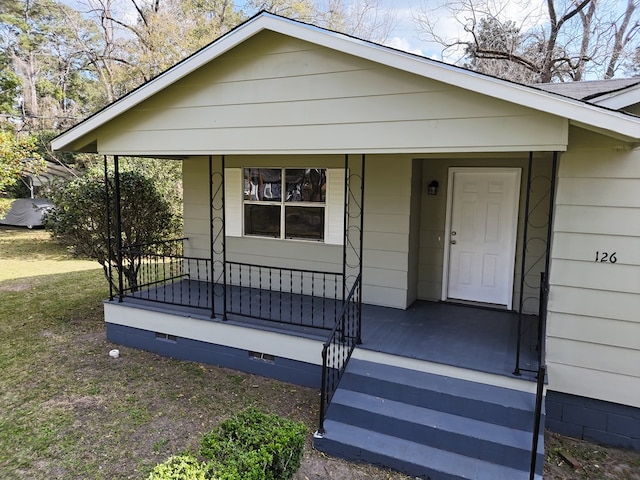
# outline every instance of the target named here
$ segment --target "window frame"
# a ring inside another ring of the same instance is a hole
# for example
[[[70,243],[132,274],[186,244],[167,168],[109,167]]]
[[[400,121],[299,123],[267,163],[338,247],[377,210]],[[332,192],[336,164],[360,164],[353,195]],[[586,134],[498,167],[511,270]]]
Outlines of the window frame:
[[[293,166],[266,166],[262,167],[252,166],[245,166],[241,167],[242,186],[241,224],[242,237],[270,239],[301,242],[307,242],[327,244],[327,227],[329,220],[329,195],[328,174],[329,168],[325,167]],[[287,170],[313,170],[313,169],[322,171],[323,184],[325,189],[324,193],[324,197],[322,201],[286,201],[287,189],[286,174]],[[321,238],[287,236],[286,227],[286,211],[288,207],[313,208],[322,208],[323,212],[322,216],[323,220],[322,227]],[[245,171],[254,170],[280,170],[280,200],[273,201],[267,200],[252,200],[246,198]],[[246,212],[245,205],[276,206],[280,206],[280,216],[279,235],[275,236],[247,233],[245,220]]]

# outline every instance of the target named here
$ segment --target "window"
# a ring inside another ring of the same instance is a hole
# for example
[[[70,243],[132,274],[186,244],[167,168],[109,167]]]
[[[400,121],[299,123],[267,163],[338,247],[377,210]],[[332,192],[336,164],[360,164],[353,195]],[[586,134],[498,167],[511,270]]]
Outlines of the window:
[[[327,170],[320,168],[243,168],[243,199],[244,235],[278,238],[324,241],[327,197]]]
[[[245,234],[244,221],[244,214],[245,204],[254,206],[247,209],[272,206],[280,219],[280,224],[277,220],[269,222],[262,220],[262,225],[255,225],[259,221],[254,214],[253,232],[269,230],[269,224],[273,230],[268,236],[275,238],[286,238],[284,234],[285,228],[282,223],[284,218],[283,211],[287,207],[290,213],[296,213],[295,208],[324,208],[324,218],[320,219],[324,224],[324,234],[316,241],[334,245],[342,245],[344,241],[345,170],[341,168],[327,168],[321,169],[325,176],[326,191],[322,193],[325,201],[305,202],[286,202],[281,199],[269,202],[264,198],[259,200],[258,188],[259,184],[251,182],[251,175],[265,169],[226,167],[225,172],[225,233],[228,237],[259,236],[264,238],[266,233]],[[307,169],[272,168],[267,170],[276,170],[282,178],[286,180],[287,170],[302,170],[306,173]],[[295,216],[290,216],[289,230],[294,227]],[[245,182],[245,169],[249,171]],[[274,191],[269,186],[271,197]],[[313,210],[301,212],[311,213]],[[303,238],[293,236],[290,238]],[[252,221],[251,217],[246,221]]]

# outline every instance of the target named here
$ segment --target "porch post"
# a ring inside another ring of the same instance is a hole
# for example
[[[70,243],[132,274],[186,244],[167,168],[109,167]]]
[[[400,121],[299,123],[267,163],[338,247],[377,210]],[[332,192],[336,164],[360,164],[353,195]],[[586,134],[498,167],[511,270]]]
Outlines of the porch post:
[[[554,211],[553,208],[555,201],[555,194],[557,178],[557,174],[558,152],[554,150],[553,154],[551,180],[549,199],[549,212],[547,232],[547,252],[545,260],[545,272],[547,272],[547,282],[548,280],[550,263],[550,259],[553,224],[553,215]]]
[[[348,219],[349,217],[349,155],[345,153],[344,160],[344,205],[343,228],[343,260],[342,264],[343,268],[342,274],[343,280],[342,299],[343,305],[346,298],[347,293],[347,252],[349,233],[348,229],[349,225]]]
[[[114,181],[116,209],[116,229],[117,243],[116,241],[117,255],[118,281],[118,301],[122,302],[124,297],[123,290],[124,283],[123,280],[122,238],[121,211],[121,197],[119,171],[119,155],[114,155]]]
[[[226,251],[225,212],[225,156],[221,155],[219,162],[214,162],[213,156],[209,156],[209,193],[210,207],[209,218],[211,278],[210,294],[211,298],[211,318],[215,318],[216,304],[216,297],[221,297],[222,305],[222,316],[223,320],[227,319]]]
[[[105,154],[103,157],[105,188],[105,206],[106,234],[107,236],[106,240],[107,256],[107,272],[109,284],[109,300],[113,301],[114,298],[112,272],[112,250],[111,227],[111,220],[110,201],[108,172],[107,157]]]
[[[210,252],[211,281],[210,285],[211,307],[210,317],[215,318],[215,282],[214,267],[215,263],[214,240],[214,217],[213,213],[214,209],[213,202],[213,156],[209,154],[208,161],[209,194],[209,204],[210,202],[209,216]]]
[[[345,175],[344,180],[344,213],[343,226],[344,230],[343,253],[343,288],[342,297],[343,305],[353,287],[354,293],[352,300],[357,305],[357,325],[356,337],[357,344],[361,343],[361,324],[363,256],[364,206],[364,180],[366,155],[361,153],[361,163],[358,171],[354,172],[349,171],[350,164],[349,155],[345,153],[344,162]],[[355,189],[359,187],[359,195]],[[348,282],[349,278],[353,285]]]
[[[549,282],[549,273],[550,264],[553,227],[553,219],[557,176],[558,152],[554,150],[553,154],[551,180],[549,198],[549,207],[547,233],[547,250],[546,254],[544,276],[541,276],[541,283],[544,282],[540,289],[545,291],[544,298],[540,298],[540,316],[538,332],[538,354],[539,368],[544,366],[546,345],[546,324]]]
[[[366,155],[362,153],[361,164],[361,181],[360,204],[360,224],[359,255],[359,273],[360,283],[358,299],[358,312],[357,335],[357,345],[362,343],[361,335],[362,327],[361,323],[362,315],[363,278],[363,251],[364,229],[364,206],[365,184],[365,171]]]
[[[521,375],[520,369],[521,339],[523,315],[524,287],[525,283],[527,243],[529,219],[530,198],[532,174],[533,152],[529,151],[526,191],[525,208],[525,214],[522,246],[521,269],[519,300],[519,310],[517,330],[516,359],[516,364],[513,374],[519,376]]]
[[[225,155],[221,155],[221,183],[220,187],[221,203],[221,216],[222,222],[220,236],[221,234],[222,250],[222,259],[223,301],[223,320],[227,320],[227,281],[226,268],[227,264],[226,257],[226,211],[225,204],[226,200],[225,196],[226,192],[225,187],[225,164],[226,160]]]

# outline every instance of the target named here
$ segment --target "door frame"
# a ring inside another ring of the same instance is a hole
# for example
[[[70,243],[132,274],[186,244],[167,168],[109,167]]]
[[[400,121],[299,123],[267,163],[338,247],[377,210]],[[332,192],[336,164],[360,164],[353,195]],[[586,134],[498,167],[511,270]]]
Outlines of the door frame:
[[[450,258],[450,245],[448,232],[451,230],[453,199],[453,185],[455,173],[496,173],[503,172],[516,173],[517,183],[514,214],[514,223],[512,255],[509,258],[509,271],[512,273],[507,280],[509,293],[507,305],[506,306],[507,310],[512,310],[513,304],[513,291],[515,276],[515,260],[517,249],[517,240],[520,212],[520,201],[522,193],[522,168],[518,167],[448,167],[445,227],[443,238],[444,244],[441,301],[449,300],[448,295],[449,266]]]

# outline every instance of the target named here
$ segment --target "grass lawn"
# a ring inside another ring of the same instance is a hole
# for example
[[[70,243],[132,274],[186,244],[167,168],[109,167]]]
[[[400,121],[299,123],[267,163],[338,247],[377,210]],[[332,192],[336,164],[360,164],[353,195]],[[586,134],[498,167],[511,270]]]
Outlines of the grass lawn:
[[[107,285],[98,263],[72,259],[63,249],[51,242],[44,231],[0,228],[0,479],[144,479],[154,465],[175,453],[197,450],[200,437],[225,418],[250,405],[303,422],[308,426],[309,438],[302,467],[296,480],[333,479],[401,480],[408,477],[369,466],[353,464],[327,457],[311,449],[310,439],[317,421],[318,391],[221,368],[164,358],[154,354],[121,347],[121,358],[111,359],[107,353],[116,346],[106,342],[103,322],[102,301],[107,295]],[[557,479],[600,478],[639,479],[640,455],[568,440],[558,436],[550,438],[549,473],[544,478]],[[583,462],[584,469],[576,471],[558,463],[558,451],[568,451]],[[593,457],[599,462],[597,470],[590,462]],[[597,476],[615,471],[617,476]]]

